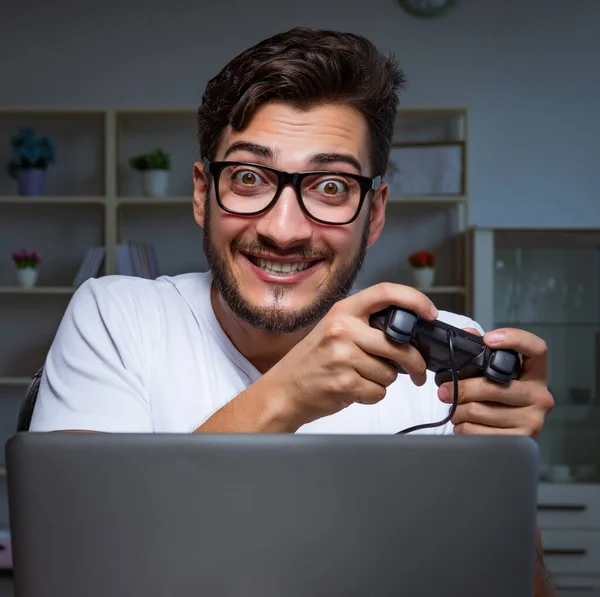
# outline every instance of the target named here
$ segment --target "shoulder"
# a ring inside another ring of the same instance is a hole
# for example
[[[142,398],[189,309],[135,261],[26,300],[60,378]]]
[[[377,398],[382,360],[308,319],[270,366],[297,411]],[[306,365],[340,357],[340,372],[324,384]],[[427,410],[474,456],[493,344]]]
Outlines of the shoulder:
[[[201,290],[207,290],[210,286],[210,279],[206,273],[195,273],[176,276],[162,276],[156,279],[147,279],[138,277],[118,275],[109,275],[98,278],[91,278],[85,281],[76,291],[71,302],[71,309],[85,309],[94,308],[109,315],[112,310],[139,315],[153,306],[162,305],[171,309],[176,309],[177,304],[186,304],[186,296],[198,296]]]

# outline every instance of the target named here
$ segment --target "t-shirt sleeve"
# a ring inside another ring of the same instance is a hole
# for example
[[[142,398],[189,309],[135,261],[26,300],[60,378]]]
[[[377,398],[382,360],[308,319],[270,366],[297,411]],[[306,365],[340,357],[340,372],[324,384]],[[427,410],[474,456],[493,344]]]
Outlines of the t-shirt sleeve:
[[[30,431],[83,430],[109,432],[153,432],[150,402],[145,378],[146,370],[137,314],[130,297],[124,291],[118,295],[101,279],[88,280],[77,289],[64,314],[46,359],[30,427]]]

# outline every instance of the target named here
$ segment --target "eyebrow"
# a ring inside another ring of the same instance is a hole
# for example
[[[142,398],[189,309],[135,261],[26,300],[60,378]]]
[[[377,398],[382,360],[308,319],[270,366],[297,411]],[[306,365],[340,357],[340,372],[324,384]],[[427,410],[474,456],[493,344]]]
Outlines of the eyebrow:
[[[317,166],[326,165],[331,163],[335,163],[339,162],[344,163],[356,169],[360,173],[362,173],[362,168],[360,163],[357,158],[350,154],[340,153],[320,153],[311,157],[309,164]]]
[[[362,173],[362,168],[358,159],[351,154],[341,153],[318,153],[310,157],[309,163],[312,167],[316,167],[334,163],[344,163],[354,168],[360,173]],[[229,146],[224,154],[223,159],[225,159],[236,151],[246,151],[264,159],[273,159],[274,153],[272,149],[267,146],[249,142],[242,141],[238,141]]]
[[[266,159],[273,159],[273,151],[268,146],[242,141],[238,141],[228,147],[224,154],[223,159],[225,159],[232,153],[236,151],[244,151],[249,152]]]

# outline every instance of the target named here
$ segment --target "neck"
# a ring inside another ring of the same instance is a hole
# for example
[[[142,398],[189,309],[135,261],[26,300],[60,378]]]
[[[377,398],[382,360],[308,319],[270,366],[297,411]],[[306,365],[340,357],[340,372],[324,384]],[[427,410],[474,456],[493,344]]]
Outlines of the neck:
[[[240,320],[224,302],[213,284],[211,288],[211,302],[216,318],[225,333],[236,348],[259,372],[264,373],[272,367],[282,358],[301,340],[307,335],[310,329],[305,329],[299,332],[284,334],[273,334],[256,328]]]

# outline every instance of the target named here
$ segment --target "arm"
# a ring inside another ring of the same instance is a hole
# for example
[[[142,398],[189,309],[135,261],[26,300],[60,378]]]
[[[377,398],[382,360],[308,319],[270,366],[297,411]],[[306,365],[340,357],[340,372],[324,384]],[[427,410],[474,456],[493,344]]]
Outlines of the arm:
[[[300,416],[292,411],[290,403],[286,401],[275,383],[271,381],[269,374],[267,373],[254,382],[251,386],[226,404],[195,430],[195,433],[294,433],[302,426],[303,422]]]

